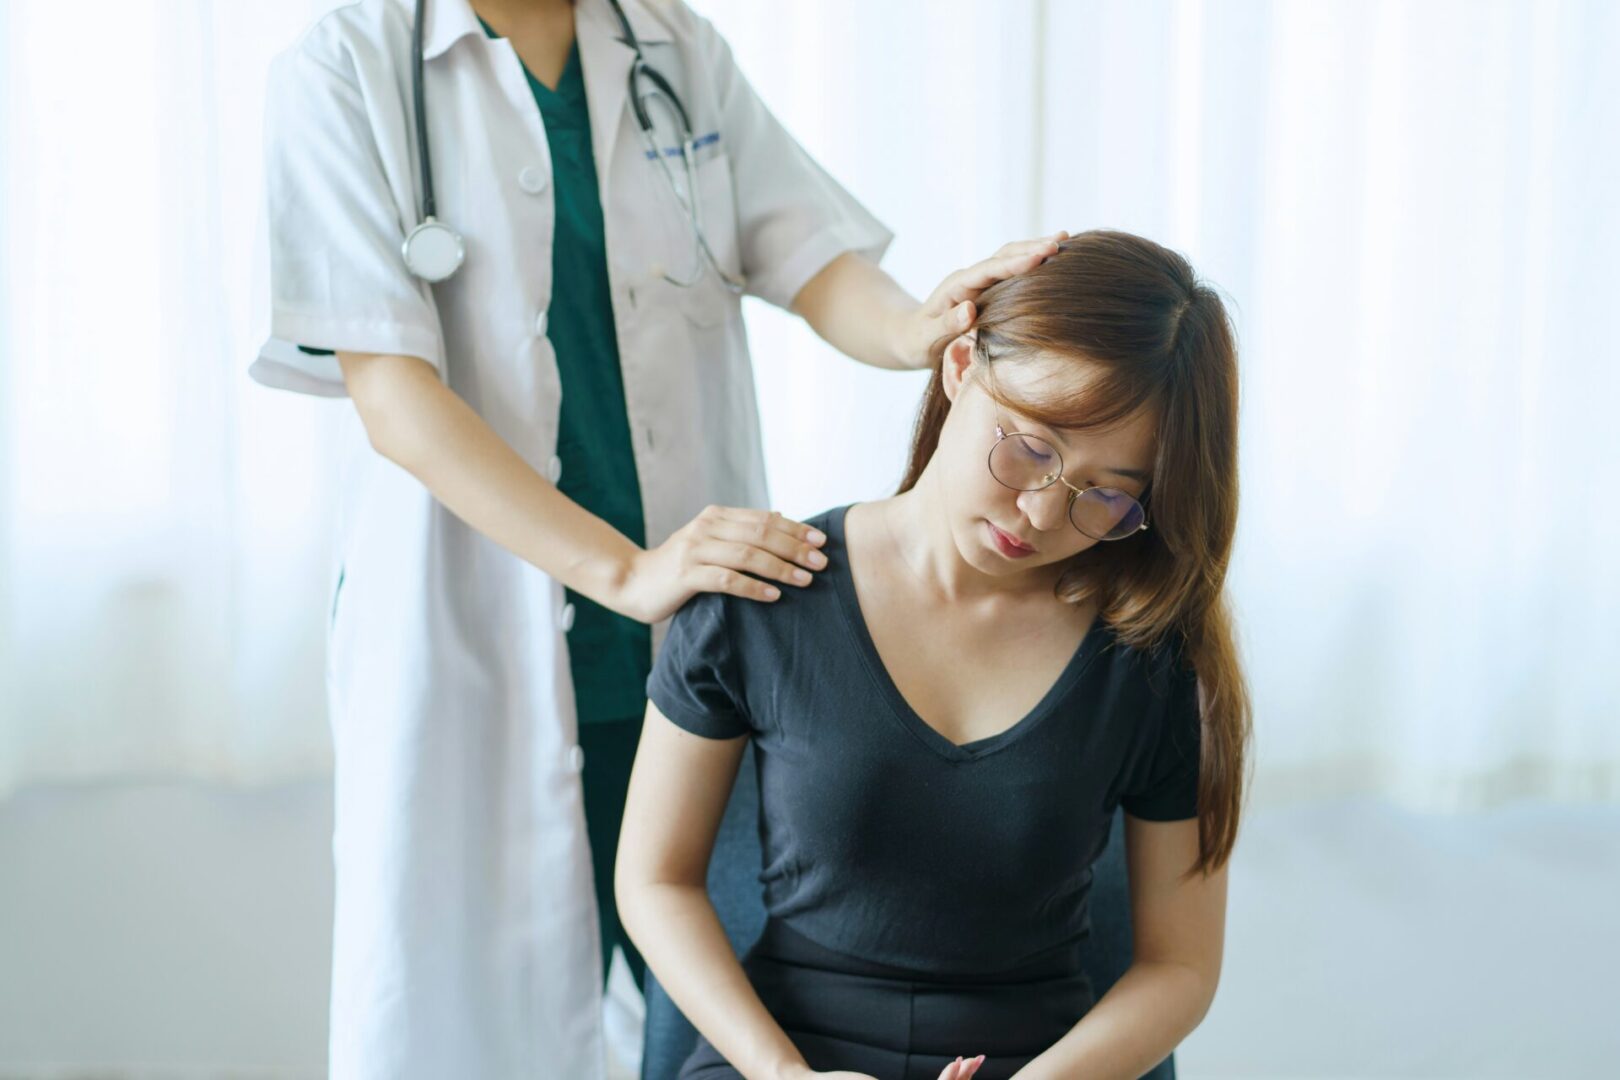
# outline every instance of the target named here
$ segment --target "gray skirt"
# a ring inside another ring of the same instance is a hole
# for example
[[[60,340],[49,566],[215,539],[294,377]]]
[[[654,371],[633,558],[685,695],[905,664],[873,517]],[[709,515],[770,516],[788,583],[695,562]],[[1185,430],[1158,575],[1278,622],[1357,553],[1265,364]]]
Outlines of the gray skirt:
[[[1082,969],[1080,942],[1067,944],[993,976],[963,978],[932,975],[877,964],[828,950],[773,918],[741,963],[765,1006],[815,1071],[852,1070],[888,1080],[934,1080],[954,1058],[987,1055],[974,1080],[1006,1080],[1067,1033],[1094,1004],[1092,985]],[[702,1036],[680,1071],[680,1080],[741,1080],[741,1075]]]

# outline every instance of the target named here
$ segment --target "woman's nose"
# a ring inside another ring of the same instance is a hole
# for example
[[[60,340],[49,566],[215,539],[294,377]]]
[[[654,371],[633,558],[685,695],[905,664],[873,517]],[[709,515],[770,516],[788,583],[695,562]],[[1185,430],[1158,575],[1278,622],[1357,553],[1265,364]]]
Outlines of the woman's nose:
[[[1062,483],[1055,483],[1037,491],[1025,491],[1020,493],[1017,500],[1018,506],[1036,529],[1043,532],[1051,531],[1062,526],[1067,516],[1067,489]]]

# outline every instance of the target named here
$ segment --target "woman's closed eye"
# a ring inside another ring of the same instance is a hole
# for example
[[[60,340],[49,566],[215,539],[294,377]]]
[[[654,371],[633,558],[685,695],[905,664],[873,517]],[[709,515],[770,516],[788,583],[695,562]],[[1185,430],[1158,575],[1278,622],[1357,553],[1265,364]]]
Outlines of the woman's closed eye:
[[[1057,460],[1056,454],[1048,451],[1031,439],[1019,437],[1018,442],[1024,455],[1032,461],[1042,465],[1047,465]]]

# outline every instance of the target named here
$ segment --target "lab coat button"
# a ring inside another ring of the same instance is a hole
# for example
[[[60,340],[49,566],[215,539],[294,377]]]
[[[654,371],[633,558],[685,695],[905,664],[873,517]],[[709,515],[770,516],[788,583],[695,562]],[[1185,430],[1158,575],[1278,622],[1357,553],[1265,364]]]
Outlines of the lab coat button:
[[[559,456],[553,456],[548,463],[547,470],[548,479],[554,484],[559,481],[562,473],[562,463]]]
[[[582,747],[575,745],[568,750],[568,767],[570,771],[577,773],[582,772],[585,760],[585,755]]]
[[[536,336],[543,337],[545,336],[548,324],[548,317],[546,311],[541,311],[537,316],[535,322],[535,332]]]
[[[565,633],[572,629],[575,619],[575,606],[571,603],[566,603],[561,610],[559,614],[559,626]]]
[[[517,182],[526,193],[537,194],[544,190],[547,184],[547,177],[544,171],[534,166],[527,166],[520,171]]]

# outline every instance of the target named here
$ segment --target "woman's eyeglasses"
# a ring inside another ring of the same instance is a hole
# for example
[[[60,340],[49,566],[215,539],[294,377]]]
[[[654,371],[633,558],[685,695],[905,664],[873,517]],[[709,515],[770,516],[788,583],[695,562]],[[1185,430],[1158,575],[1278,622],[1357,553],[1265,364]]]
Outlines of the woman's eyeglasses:
[[[1020,491],[1040,491],[1059,481],[1069,488],[1067,511],[1071,524],[1086,536],[1102,541],[1123,539],[1147,528],[1146,514],[1141,504],[1127,492],[1109,487],[1077,488],[1062,477],[1064,466],[1060,452],[1047,441],[1031,434],[1005,431],[998,418],[995,430],[996,440],[989,453],[988,464],[992,477],[1005,486]]]

